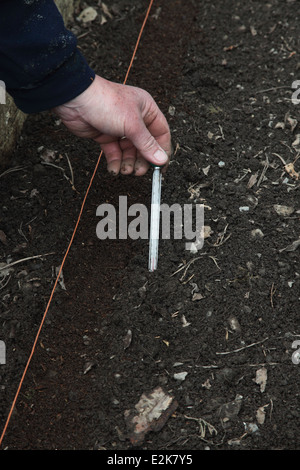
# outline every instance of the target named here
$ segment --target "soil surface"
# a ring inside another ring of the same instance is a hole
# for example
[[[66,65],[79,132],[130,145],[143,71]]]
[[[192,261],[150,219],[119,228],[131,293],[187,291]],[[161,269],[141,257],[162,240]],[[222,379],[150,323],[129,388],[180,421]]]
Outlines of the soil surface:
[[[158,269],[154,273],[148,272],[148,240],[101,240],[96,236],[97,207],[104,203],[119,204],[119,196],[127,196],[128,207],[137,202],[150,207],[151,171],[144,177],[108,176],[104,157],[99,164],[75,237],[2,443],[2,449],[33,450],[125,450],[136,449],[161,450],[256,450],[299,449],[299,392],[300,365],[298,353],[300,337],[299,316],[300,282],[299,247],[300,215],[299,188],[299,106],[292,102],[292,82],[300,78],[298,4],[293,0],[245,1],[175,0],[171,2],[155,0],[127,83],[149,90],[167,117],[171,128],[174,151],[161,187],[163,204],[203,204],[207,229],[202,249],[187,251],[185,239],[160,240]],[[36,337],[55,279],[68,245],[100,151],[96,143],[75,138],[49,112],[29,116],[7,172],[0,175],[0,265],[15,263],[0,272],[0,338],[6,344],[6,364],[0,364],[0,420],[3,428]],[[110,14],[99,6],[101,2],[89,0],[86,4],[98,10],[98,18],[88,25],[74,20],[72,27],[78,38],[78,44],[97,74],[122,83],[149,3],[145,0],[117,0],[104,2]],[[170,398],[166,410],[160,412],[146,433],[133,433],[131,420],[142,395],[157,394],[160,389]]]

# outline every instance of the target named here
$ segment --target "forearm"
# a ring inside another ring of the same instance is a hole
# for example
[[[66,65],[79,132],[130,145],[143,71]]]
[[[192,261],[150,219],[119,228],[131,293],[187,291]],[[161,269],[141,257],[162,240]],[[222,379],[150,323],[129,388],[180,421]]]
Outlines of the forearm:
[[[77,41],[75,36],[65,28],[62,18],[53,0],[0,0],[0,79],[5,82],[7,91],[14,99],[18,108],[27,113],[38,112],[46,110],[62,104],[74,98],[84,91],[92,82],[95,75],[77,48]]]

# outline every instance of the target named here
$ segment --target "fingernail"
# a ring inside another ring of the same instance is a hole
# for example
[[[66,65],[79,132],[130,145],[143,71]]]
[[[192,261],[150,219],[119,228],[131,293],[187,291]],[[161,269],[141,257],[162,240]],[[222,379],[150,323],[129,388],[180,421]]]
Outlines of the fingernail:
[[[122,171],[123,173],[127,173],[132,172],[133,166],[132,164],[123,164],[122,167]]]
[[[154,154],[155,163],[162,164],[166,163],[168,159],[168,157],[166,153],[162,150],[157,150]]]

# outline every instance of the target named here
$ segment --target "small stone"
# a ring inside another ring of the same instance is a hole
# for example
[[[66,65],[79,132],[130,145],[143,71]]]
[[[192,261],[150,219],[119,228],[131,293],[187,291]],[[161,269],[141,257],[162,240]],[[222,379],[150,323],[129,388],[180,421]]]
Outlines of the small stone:
[[[84,335],[83,337],[83,341],[84,345],[88,345],[90,344],[91,340],[87,335]]]
[[[181,372],[179,373],[175,373],[173,377],[175,378],[173,379],[180,381],[184,381],[188,373],[186,372]]]
[[[241,327],[238,320],[235,316],[231,315],[228,319],[229,326],[231,330],[237,333],[240,333],[241,331]]]
[[[245,429],[247,432],[254,433],[258,431],[259,430],[258,426],[254,423],[245,423]]]
[[[92,7],[88,7],[84,9],[77,18],[77,20],[83,23],[88,23],[95,20],[98,15],[97,11],[93,8]]]
[[[257,228],[258,229],[253,229],[251,232],[251,236],[254,238],[263,238],[264,236],[264,235],[261,229]]]

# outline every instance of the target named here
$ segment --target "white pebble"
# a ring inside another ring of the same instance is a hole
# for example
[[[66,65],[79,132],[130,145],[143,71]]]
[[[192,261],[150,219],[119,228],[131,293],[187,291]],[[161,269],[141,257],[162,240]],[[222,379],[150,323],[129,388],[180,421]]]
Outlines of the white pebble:
[[[181,372],[179,373],[175,373],[173,377],[175,378],[173,379],[180,381],[184,381],[188,373],[186,372]]]

